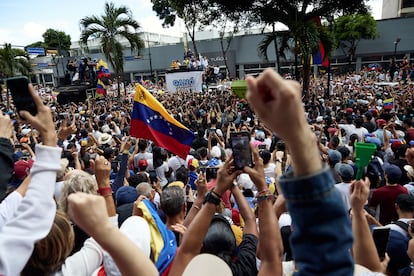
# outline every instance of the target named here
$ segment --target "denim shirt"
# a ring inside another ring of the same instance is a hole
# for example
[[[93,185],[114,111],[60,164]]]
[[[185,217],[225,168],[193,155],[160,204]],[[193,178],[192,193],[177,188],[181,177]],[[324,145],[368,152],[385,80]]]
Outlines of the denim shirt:
[[[298,271],[295,275],[353,275],[354,269],[354,264],[351,252],[353,240],[352,229],[350,219],[344,207],[340,193],[334,186],[335,182],[329,168],[327,167],[314,174],[302,177],[284,176],[280,178],[280,185],[287,202],[287,207],[292,219],[292,230],[291,240],[293,255]]]

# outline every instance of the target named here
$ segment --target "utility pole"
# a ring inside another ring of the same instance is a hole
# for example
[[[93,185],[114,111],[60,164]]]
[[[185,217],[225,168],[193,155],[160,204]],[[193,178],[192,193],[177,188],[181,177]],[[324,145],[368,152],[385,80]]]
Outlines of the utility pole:
[[[151,48],[149,40],[149,35],[147,31],[147,39],[148,47],[149,61],[151,78],[151,81],[153,81],[153,74],[152,61],[151,52]]]
[[[399,43],[401,40],[402,39],[398,37],[394,42],[394,56],[395,60],[396,58],[397,47]]]
[[[327,77],[327,86],[325,95],[325,99],[329,99],[330,95],[330,91],[331,73],[331,60],[330,56],[328,56],[328,60]],[[332,33],[332,24],[334,20],[334,19],[332,15],[328,15],[327,18],[329,25],[329,29]]]

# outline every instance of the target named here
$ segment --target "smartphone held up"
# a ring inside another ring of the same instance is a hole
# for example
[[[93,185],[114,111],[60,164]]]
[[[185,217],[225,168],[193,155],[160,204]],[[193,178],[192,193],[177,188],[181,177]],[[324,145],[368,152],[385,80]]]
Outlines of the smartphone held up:
[[[18,113],[23,110],[28,111],[31,115],[35,116],[37,113],[37,108],[29,89],[29,81],[27,77],[23,76],[15,77],[6,79],[7,89],[9,90]]]
[[[238,170],[242,170],[245,166],[252,167],[253,167],[253,165],[252,154],[250,146],[250,134],[247,132],[231,132],[230,135],[230,141],[233,154],[234,164],[236,169]]]

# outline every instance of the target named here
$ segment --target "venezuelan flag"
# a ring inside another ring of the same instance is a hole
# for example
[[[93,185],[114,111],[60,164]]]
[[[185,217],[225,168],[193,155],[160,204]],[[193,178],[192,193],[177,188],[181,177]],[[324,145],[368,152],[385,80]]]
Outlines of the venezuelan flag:
[[[153,260],[160,274],[161,275],[171,264],[174,258],[177,249],[177,245],[174,233],[170,230],[167,227],[162,221],[153,205],[149,200],[145,199],[138,204],[138,208],[142,211],[143,217],[147,222],[150,228],[151,242],[150,242]]]
[[[390,99],[385,99],[383,102],[383,108],[387,110],[395,108],[394,107],[394,98],[388,98]]]
[[[134,99],[134,103],[132,115],[130,134],[132,136],[151,140],[159,146],[168,150],[182,158],[185,159],[190,149],[194,137],[193,133],[170,115],[166,110],[161,103],[157,101],[155,97],[142,86],[137,83]]]
[[[323,45],[322,41],[319,41],[319,50],[312,56],[312,60],[311,64],[315,64],[319,65],[320,64],[325,67],[328,67],[329,65],[329,60],[326,54],[324,45]],[[317,26],[321,26],[321,20],[319,16],[315,16],[317,17],[312,18],[312,20],[316,25]]]
[[[97,98],[105,97],[106,95],[106,86],[104,80],[108,80],[110,77],[110,75],[107,63],[100,59],[96,65],[96,70],[98,82],[97,80],[96,95]]]

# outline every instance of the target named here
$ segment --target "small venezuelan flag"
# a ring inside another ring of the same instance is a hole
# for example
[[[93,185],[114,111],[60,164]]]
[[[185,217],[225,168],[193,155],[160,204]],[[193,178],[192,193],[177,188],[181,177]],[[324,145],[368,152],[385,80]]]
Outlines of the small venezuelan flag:
[[[388,98],[390,99],[385,99],[383,102],[383,108],[389,110],[389,109],[393,109],[394,107],[394,98]]]
[[[171,116],[157,99],[141,85],[137,83],[134,100],[132,115],[130,135],[135,137],[149,139],[159,146],[168,150],[182,158],[185,159],[191,147],[194,136],[193,132],[192,132]]]

